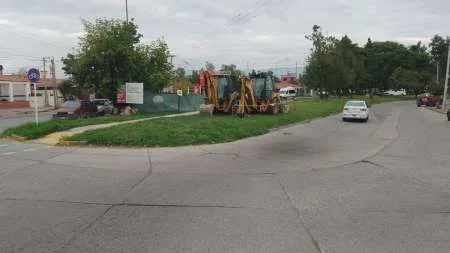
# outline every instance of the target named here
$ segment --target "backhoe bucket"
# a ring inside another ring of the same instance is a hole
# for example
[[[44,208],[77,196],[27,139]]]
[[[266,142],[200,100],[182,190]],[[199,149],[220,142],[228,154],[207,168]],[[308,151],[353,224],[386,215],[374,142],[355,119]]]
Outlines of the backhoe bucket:
[[[200,104],[199,112],[200,110],[200,115],[205,116],[212,116],[214,111],[214,105],[212,104],[202,104],[201,106]]]

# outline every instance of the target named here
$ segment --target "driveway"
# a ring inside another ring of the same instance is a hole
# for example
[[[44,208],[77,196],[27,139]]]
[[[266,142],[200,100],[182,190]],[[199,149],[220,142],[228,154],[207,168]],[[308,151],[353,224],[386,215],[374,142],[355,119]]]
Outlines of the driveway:
[[[296,252],[421,252],[446,252],[450,246],[448,236],[450,232],[449,135],[450,126],[442,115],[416,106],[413,101],[374,105],[369,123],[343,123],[338,115],[275,131],[269,134],[232,143],[194,147],[146,149],[72,148],[45,147],[41,145],[10,142],[0,142],[0,252],[155,252],[159,253],[186,252]]]

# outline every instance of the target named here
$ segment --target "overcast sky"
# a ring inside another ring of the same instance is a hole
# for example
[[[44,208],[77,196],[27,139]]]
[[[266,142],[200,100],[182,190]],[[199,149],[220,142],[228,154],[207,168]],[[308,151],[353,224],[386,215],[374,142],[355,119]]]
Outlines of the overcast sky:
[[[450,1],[440,0],[397,0],[393,1],[381,0],[337,0],[238,0],[216,1],[192,0],[128,0],[130,19],[134,17],[146,42],[164,36],[172,52],[178,56],[173,59],[176,66],[198,69],[208,60],[217,65],[235,63],[242,69],[260,69],[270,67],[288,67],[303,64],[311,46],[304,36],[310,33],[314,24],[321,25],[325,34],[340,36],[347,34],[355,42],[362,44],[370,37],[375,41],[384,40],[391,40],[409,44],[420,40],[427,43],[434,34],[450,35]],[[20,67],[42,66],[42,56],[53,56],[57,61],[58,76],[62,76],[60,58],[70,52],[77,42],[77,37],[83,32],[81,19],[93,20],[97,17],[118,18],[125,18],[125,0],[0,0],[0,64],[3,64],[7,73],[15,72]]]

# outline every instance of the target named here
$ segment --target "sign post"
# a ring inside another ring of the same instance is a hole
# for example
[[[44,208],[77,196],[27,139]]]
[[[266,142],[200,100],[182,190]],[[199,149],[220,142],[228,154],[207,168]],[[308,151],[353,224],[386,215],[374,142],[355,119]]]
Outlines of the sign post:
[[[40,74],[39,70],[35,68],[31,68],[27,73],[28,80],[32,83],[33,83],[34,88],[35,106],[35,118],[36,124],[37,126],[39,122],[38,117],[38,109],[37,90],[37,84],[36,84],[40,79]]]
[[[178,113],[180,113],[181,101],[181,96],[183,96],[183,91],[181,90],[177,90],[178,102]]]

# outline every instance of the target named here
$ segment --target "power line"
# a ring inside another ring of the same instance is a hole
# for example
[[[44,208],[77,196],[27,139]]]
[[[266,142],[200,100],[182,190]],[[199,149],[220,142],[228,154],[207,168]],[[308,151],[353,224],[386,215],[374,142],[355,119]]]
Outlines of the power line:
[[[0,55],[5,55],[9,57],[22,58],[35,59],[39,59],[39,57],[38,57],[27,55],[22,54],[18,53],[13,53],[4,51],[0,51]]]
[[[230,19],[227,24],[226,24],[222,27],[218,29],[215,29],[209,33],[220,33],[225,31],[232,26],[244,20],[249,17],[258,10],[262,8],[267,6],[267,4],[269,4],[275,0],[257,0],[251,5],[256,6],[251,8],[248,11],[242,15],[239,13]]]
[[[53,43],[46,40],[42,39],[35,34],[23,32],[24,31],[20,32],[14,30],[5,28],[6,27],[1,27],[0,30],[2,30],[20,35],[21,36],[29,38],[32,40],[49,45],[61,48],[62,49],[68,49],[58,44]]]

